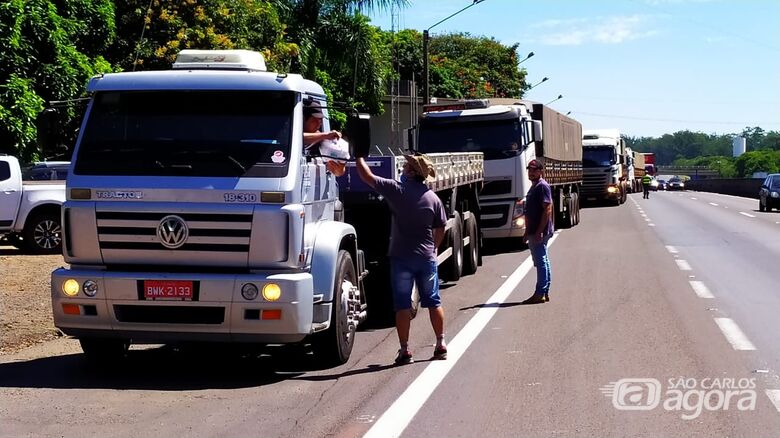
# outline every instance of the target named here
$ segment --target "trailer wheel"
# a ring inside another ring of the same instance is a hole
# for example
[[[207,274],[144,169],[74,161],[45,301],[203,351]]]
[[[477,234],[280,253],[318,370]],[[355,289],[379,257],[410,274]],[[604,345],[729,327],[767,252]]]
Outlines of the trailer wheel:
[[[95,365],[106,365],[115,364],[124,359],[129,348],[130,343],[128,340],[120,339],[88,338],[80,338],[79,342],[88,362]]]
[[[472,213],[465,222],[466,233],[469,238],[469,242],[468,251],[466,251],[463,269],[463,275],[469,275],[473,274],[477,271],[479,263],[479,236],[476,216]]]
[[[440,277],[446,281],[456,281],[460,279],[463,269],[463,245],[461,223],[461,217],[459,212],[454,212],[454,224],[445,235],[446,248],[452,248],[452,255],[441,264]]]
[[[354,302],[354,288],[358,287],[357,277],[351,255],[345,250],[339,250],[337,264],[337,274],[335,278],[333,302],[330,327],[323,332],[316,333],[312,340],[312,345],[317,358],[329,366],[341,365],[349,359],[353,347],[358,321],[359,308],[360,304]]]
[[[580,222],[580,202],[578,192],[577,194],[576,192],[571,195],[573,199],[574,209],[574,215],[575,219],[574,221],[574,225],[578,225]]]
[[[23,233],[25,251],[35,254],[54,254],[62,252],[62,231],[59,214],[55,214],[52,212],[45,212],[36,214],[27,220]]]

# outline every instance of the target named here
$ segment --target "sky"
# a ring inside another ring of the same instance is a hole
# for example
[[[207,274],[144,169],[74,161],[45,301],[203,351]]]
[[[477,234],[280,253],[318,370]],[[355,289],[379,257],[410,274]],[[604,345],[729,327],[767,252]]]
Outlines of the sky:
[[[545,77],[550,78],[526,93],[525,98],[546,104],[563,94],[551,107],[578,120],[585,129],[615,128],[632,137],[657,137],[683,130],[716,134],[740,133],[746,127],[758,126],[767,131],[780,131],[780,0],[484,0],[429,30],[432,36],[458,32],[493,38],[505,45],[518,44],[518,59],[535,54],[518,65],[527,70],[527,83],[537,84]],[[387,30],[409,29],[423,30],[472,3],[472,0],[410,0],[410,5],[397,11],[395,21],[390,11],[377,11],[369,15],[373,24]]]

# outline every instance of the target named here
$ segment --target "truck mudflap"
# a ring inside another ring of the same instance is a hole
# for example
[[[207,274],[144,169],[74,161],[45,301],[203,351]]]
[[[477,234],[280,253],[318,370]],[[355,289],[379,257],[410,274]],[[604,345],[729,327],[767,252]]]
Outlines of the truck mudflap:
[[[313,279],[310,273],[178,273],[122,272],[75,268],[71,269],[61,268],[52,273],[52,301],[55,326],[67,334],[87,338],[108,337],[130,339],[135,342],[206,341],[236,341],[270,343],[298,342],[313,332]]]

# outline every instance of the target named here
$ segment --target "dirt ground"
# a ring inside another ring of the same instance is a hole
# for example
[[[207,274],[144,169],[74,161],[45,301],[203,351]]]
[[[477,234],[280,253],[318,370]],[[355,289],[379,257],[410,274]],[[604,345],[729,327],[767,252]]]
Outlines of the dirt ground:
[[[26,255],[12,247],[0,246],[0,355],[13,353],[33,344],[60,336],[53,324],[51,308],[50,273],[55,269],[65,265],[62,255],[48,255],[40,256]]]

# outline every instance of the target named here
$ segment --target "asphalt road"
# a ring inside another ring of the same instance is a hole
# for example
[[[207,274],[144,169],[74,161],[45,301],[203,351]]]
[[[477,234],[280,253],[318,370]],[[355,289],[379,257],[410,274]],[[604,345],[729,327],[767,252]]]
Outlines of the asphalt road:
[[[648,201],[635,194],[621,207],[595,207],[582,210],[581,225],[559,233],[549,248],[554,273],[550,303],[523,306],[519,303],[532,293],[535,277],[526,250],[499,247],[486,257],[478,272],[442,289],[451,357],[446,361],[429,361],[434,341],[425,312],[413,321],[412,342],[416,363],[401,367],[391,366],[398,345],[392,328],[360,331],[351,360],[343,366],[322,371],[297,351],[277,351],[271,356],[237,359],[216,348],[134,348],[122,369],[91,369],[84,363],[74,340],[61,339],[0,359],[0,436],[124,436],[257,436],[270,437],[449,436],[741,436],[776,435],[780,429],[780,414],[771,399],[780,400],[780,334],[773,314],[778,305],[780,213],[757,213],[757,201],[703,193],[653,193]]]

